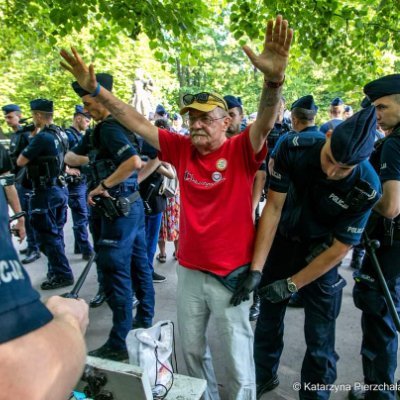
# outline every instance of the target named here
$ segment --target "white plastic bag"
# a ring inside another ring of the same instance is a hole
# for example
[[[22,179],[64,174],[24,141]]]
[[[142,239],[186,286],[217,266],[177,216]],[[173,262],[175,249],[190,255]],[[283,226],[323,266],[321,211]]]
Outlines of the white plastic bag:
[[[172,386],[173,382],[173,371],[170,359],[172,354],[173,344],[173,323],[170,321],[159,321],[153,326],[147,329],[139,329],[131,330],[127,336],[126,341],[129,357],[129,363],[135,365],[139,366],[146,371],[152,388],[153,396],[163,398]]]

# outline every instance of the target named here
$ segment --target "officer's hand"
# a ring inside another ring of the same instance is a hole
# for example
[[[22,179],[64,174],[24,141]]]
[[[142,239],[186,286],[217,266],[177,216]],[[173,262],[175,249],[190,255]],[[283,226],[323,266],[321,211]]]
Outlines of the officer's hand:
[[[264,298],[268,299],[272,303],[278,303],[283,301],[291,297],[292,293],[288,289],[288,284],[286,279],[281,279],[270,284],[258,290],[258,293],[261,299]]]
[[[256,289],[260,282],[262,275],[261,271],[249,271],[247,277],[239,284],[234,293],[230,301],[231,304],[235,306],[239,305],[243,301],[249,300],[250,293]]]
[[[76,176],[80,176],[80,174],[81,174],[79,169],[75,168],[67,167],[66,169],[66,173],[69,175]]]
[[[88,195],[88,204],[92,206],[96,205],[95,204],[94,200],[93,202],[93,197],[96,196],[111,197],[107,190],[106,190],[100,185],[99,184],[96,188],[91,191]]]
[[[90,93],[93,93],[96,89],[97,85],[97,81],[95,75],[93,63],[88,66],[86,65],[74,47],[71,47],[72,54],[63,49],[60,51],[60,55],[64,58],[65,62],[60,62],[61,66],[72,74],[73,74],[76,79],[81,87]]]
[[[275,26],[273,20],[268,21],[266,31],[263,52],[257,55],[247,46],[243,46],[243,49],[253,65],[263,73],[267,81],[280,82],[284,79],[285,72],[288,62],[289,52],[293,35],[293,30],[288,28],[288,20],[282,20],[282,16],[278,15],[275,21]]]
[[[26,236],[25,223],[25,221],[23,217],[19,218],[16,224],[12,226],[12,231],[18,238],[19,243],[22,243]]]
[[[68,318],[72,317],[79,324],[79,328],[83,335],[85,334],[89,321],[89,317],[88,306],[86,302],[82,299],[73,299],[65,298],[58,296],[53,296],[46,300],[45,305],[54,316],[54,317],[63,318],[67,317]]]

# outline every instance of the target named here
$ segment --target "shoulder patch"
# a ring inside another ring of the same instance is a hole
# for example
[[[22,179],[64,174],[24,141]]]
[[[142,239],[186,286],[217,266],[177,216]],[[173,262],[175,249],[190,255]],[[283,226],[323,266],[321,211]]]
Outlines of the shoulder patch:
[[[301,134],[296,134],[291,137],[287,142],[288,142],[288,147],[291,148],[299,148],[310,147],[316,143],[316,139],[314,138],[308,137],[304,137],[303,138]]]

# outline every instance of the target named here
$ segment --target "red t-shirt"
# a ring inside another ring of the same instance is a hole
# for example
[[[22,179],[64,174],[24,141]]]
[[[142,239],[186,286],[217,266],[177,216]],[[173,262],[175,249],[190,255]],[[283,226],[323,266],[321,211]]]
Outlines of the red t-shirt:
[[[160,154],[159,158],[175,166],[180,186],[180,229],[178,259],[180,264],[190,269],[205,270],[224,277],[238,267],[251,262],[255,236],[255,230],[252,218],[252,189],[255,174],[267,153],[266,146],[255,156],[249,137],[249,127],[243,133],[225,141],[219,149],[207,155],[201,155],[192,145],[189,137],[159,129]]]

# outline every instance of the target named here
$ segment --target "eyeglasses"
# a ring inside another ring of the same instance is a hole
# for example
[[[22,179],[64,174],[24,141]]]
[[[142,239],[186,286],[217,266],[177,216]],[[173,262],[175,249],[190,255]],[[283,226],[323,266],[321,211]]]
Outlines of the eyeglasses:
[[[211,118],[210,116],[205,115],[198,117],[194,117],[190,116],[189,119],[189,126],[195,125],[194,124],[198,121],[199,121],[204,125],[210,126],[214,121],[219,120],[226,118],[226,116],[217,118]]]
[[[223,109],[227,110],[227,106],[225,100],[219,97],[207,92],[200,92],[202,93],[194,94],[185,94],[182,99],[185,106],[192,104],[195,100],[196,102],[205,104],[206,103],[211,99],[211,100],[220,104],[221,104]]]

